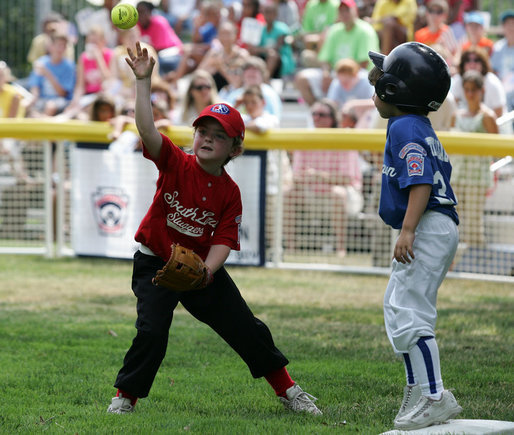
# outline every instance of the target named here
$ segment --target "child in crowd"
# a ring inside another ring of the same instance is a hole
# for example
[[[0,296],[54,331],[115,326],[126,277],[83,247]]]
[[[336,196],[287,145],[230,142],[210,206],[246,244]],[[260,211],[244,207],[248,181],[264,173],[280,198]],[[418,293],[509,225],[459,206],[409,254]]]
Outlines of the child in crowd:
[[[489,56],[491,55],[494,42],[486,36],[485,17],[480,11],[472,11],[464,14],[464,20],[467,39],[462,43],[461,50],[464,51],[472,47],[479,47],[485,50]]]
[[[289,360],[276,348],[269,328],[252,313],[223,265],[232,249],[240,250],[239,235],[242,211],[241,195],[238,187],[223,168],[228,162],[242,153],[245,128],[241,116],[237,110],[225,104],[214,104],[206,107],[194,121],[193,154],[186,154],[155,128],[151,104],[151,75],[155,61],[137,42],[135,52],[129,49],[127,61],[136,76],[136,124],[143,143],[143,155],[157,166],[159,173],[154,199],[135,236],[141,247],[135,254],[132,284],[137,300],[138,317],[136,323],[137,332],[114,385],[119,390],[108,408],[108,412],[118,414],[132,412],[138,398],[147,397],[166,352],[174,310],[179,302],[193,315],[216,331],[243,359],[255,378],[264,377],[271,385],[285,407],[297,412],[305,412],[316,415],[322,414],[314,403],[315,398],[304,392],[291,378],[286,368]],[[177,243],[195,252],[204,260],[209,272],[204,288],[187,292],[173,291],[152,283],[155,273],[164,266],[170,255],[172,243]]]
[[[371,99],[373,92],[373,88],[369,83],[366,70],[361,68],[357,62],[349,58],[345,58],[338,61],[334,68],[336,76],[331,83],[327,93],[327,98],[335,102],[340,111],[344,104],[349,101],[356,99],[360,100],[367,99]]]
[[[281,78],[294,73],[296,66],[291,43],[292,38],[291,31],[285,23],[277,20],[278,10],[278,5],[273,1],[266,1],[261,6],[263,15],[265,19],[265,25],[262,30],[261,41],[256,45],[248,45],[248,49],[251,54],[260,57],[265,60],[269,76],[273,78]]]
[[[245,89],[242,96],[242,104],[247,112],[243,116],[246,129],[258,134],[266,133],[270,129],[279,127],[279,119],[265,110],[266,103],[261,89],[259,85],[252,85]]]
[[[108,122],[112,120],[116,115],[116,109],[115,104],[113,99],[108,96],[104,94],[99,94],[91,105],[89,119],[92,121],[104,122]]]
[[[50,37],[50,42],[48,46],[48,54],[41,57],[34,62],[33,69],[29,78],[29,87],[30,91],[34,97],[33,106],[31,106],[31,116],[54,116],[62,112],[71,101],[75,84],[75,78],[76,68],[74,62],[66,58],[65,55],[68,39],[65,34],[54,33]]]
[[[277,197],[280,186],[285,195],[293,188],[293,175],[290,161],[286,151],[277,149],[267,151],[266,174],[266,209],[267,219],[271,224],[266,233],[266,242],[267,246],[271,246],[273,235],[275,231],[275,216],[277,204]],[[279,127],[279,121],[276,116],[267,112],[265,108],[266,104],[263,93],[259,85],[253,85],[246,88],[242,95],[242,105],[246,113],[242,115],[247,130],[257,134],[265,134],[271,129]],[[280,169],[282,174],[278,175]]]
[[[77,63],[75,87],[72,100],[67,106],[63,113],[59,115],[61,119],[68,119],[78,116],[92,104],[98,94],[102,92],[109,92],[109,86],[113,84],[112,77],[111,64],[114,54],[113,50],[106,46],[106,40],[104,30],[99,26],[93,26],[89,30],[86,36],[86,42],[84,50],[79,56]]]
[[[457,255],[461,255],[465,247],[484,247],[486,242],[485,231],[484,212],[487,192],[493,185],[493,175],[490,169],[490,164],[493,160],[492,156],[464,155],[452,155],[452,162],[453,166],[452,183],[459,200],[460,234],[461,243]],[[475,70],[468,70],[463,74],[462,83],[466,103],[466,107],[459,108],[452,120],[452,128],[457,131],[473,133],[486,133],[499,134],[499,129],[494,111],[483,103],[485,89],[484,78],[480,72]]]

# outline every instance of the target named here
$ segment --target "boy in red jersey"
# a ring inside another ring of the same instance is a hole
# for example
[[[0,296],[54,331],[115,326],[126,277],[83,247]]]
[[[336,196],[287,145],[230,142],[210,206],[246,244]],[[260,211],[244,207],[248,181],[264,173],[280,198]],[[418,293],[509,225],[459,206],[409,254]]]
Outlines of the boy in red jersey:
[[[253,377],[265,377],[285,407],[297,412],[305,412],[317,415],[322,414],[314,403],[315,398],[304,392],[290,377],[285,367],[289,361],[275,346],[269,328],[253,315],[236,286],[223,266],[231,249],[239,249],[239,227],[241,222],[242,206],[239,188],[226,172],[223,165],[242,153],[245,128],[240,112],[225,104],[216,104],[206,107],[193,123],[194,131],[193,154],[186,154],[155,128],[151,107],[150,79],[155,60],[137,43],[135,52],[129,49],[127,61],[136,76],[136,124],[143,143],[143,155],[155,163],[159,171],[156,195],[134,238],[141,244],[134,256],[132,288],[137,298],[137,332],[114,385],[119,390],[108,409],[110,413],[122,414],[133,411],[137,400],[147,396],[166,351],[173,312],[179,302],[196,318],[210,326],[236,351],[248,366]],[[151,284],[157,270],[162,269],[170,255],[171,243],[178,243],[200,255],[212,273],[213,278],[206,288],[187,292],[177,292]]]

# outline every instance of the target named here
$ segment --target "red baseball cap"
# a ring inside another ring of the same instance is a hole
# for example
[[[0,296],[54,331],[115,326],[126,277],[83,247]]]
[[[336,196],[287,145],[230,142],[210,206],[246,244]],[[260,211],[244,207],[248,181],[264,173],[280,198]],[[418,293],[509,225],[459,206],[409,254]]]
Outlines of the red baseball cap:
[[[340,2],[340,6],[343,5],[347,6],[349,8],[357,8],[355,0],[341,0]]]
[[[193,123],[193,126],[197,126],[199,122],[202,118],[209,117],[213,118],[220,123],[229,137],[240,137],[244,140],[245,132],[245,125],[239,111],[227,104],[223,103],[219,103],[205,107]]]

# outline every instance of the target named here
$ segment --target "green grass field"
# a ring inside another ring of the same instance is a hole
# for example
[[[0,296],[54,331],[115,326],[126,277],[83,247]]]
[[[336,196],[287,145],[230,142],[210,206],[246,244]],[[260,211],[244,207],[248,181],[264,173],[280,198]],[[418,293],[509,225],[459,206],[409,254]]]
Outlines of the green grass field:
[[[256,316],[268,323],[277,345],[291,361],[288,368],[293,378],[307,391],[320,399],[316,402],[325,414],[321,417],[293,414],[284,410],[265,380],[252,378],[243,362],[217,335],[182,309],[177,310],[171,332],[168,352],[149,397],[139,401],[134,414],[120,416],[107,414],[106,409],[115,391],[112,385],[135,332],[135,299],[130,289],[132,262],[97,259],[70,259],[50,260],[38,257],[2,255],[0,261],[0,433],[139,434],[166,434],[187,432],[208,434],[293,434],[346,433],[377,434],[392,429],[392,421],[400,403],[404,379],[403,364],[393,354],[385,334],[381,303],[388,277],[356,276],[324,272],[286,271],[250,268],[229,268],[231,273]],[[512,284],[456,280],[446,280],[439,293],[438,337],[445,387],[451,389],[464,409],[462,418],[514,421],[514,373],[512,369],[514,342],[514,289]]]

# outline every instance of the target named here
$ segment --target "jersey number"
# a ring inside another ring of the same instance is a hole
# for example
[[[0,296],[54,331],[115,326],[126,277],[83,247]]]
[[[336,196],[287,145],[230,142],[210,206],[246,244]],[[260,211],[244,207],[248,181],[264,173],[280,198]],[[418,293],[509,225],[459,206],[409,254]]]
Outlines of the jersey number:
[[[442,175],[439,170],[434,173],[433,184],[435,186],[440,185],[440,186],[435,197],[440,204],[448,204],[455,205],[455,202],[446,195],[447,186]]]
[[[439,188],[438,192],[437,192],[439,196],[446,196],[446,185],[444,181],[443,177],[439,170],[434,173],[433,184],[436,185],[440,184],[441,187]]]

